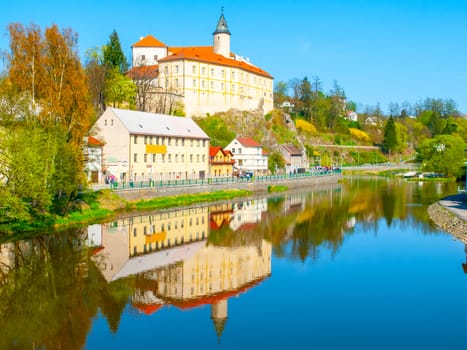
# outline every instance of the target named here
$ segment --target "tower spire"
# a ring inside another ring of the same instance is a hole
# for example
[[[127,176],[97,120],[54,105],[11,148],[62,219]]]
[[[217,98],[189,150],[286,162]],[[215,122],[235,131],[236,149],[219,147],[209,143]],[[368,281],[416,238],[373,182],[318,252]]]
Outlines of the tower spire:
[[[215,32],[212,34],[221,34],[219,33],[231,34],[228,28],[228,26],[224,16],[224,6],[222,6],[221,9],[221,15],[218,21]]]

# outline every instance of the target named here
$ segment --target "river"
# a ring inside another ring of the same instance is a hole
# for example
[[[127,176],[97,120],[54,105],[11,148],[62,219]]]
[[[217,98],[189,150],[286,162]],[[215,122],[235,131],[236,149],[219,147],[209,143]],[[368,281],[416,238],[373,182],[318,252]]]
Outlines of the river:
[[[427,214],[427,207],[444,196],[456,192],[456,184],[423,183],[381,178],[346,177],[341,183],[210,205],[184,208],[127,217],[111,222],[22,240],[2,241],[0,248],[0,349],[290,349],[294,348],[331,349],[464,349],[467,339],[463,321],[467,314],[467,266],[465,244],[434,226]]]

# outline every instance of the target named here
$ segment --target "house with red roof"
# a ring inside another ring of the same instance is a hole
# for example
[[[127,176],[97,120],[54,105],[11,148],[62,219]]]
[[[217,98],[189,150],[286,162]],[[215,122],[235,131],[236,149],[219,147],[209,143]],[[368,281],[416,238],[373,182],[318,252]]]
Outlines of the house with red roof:
[[[225,150],[221,147],[217,146],[210,146],[209,153],[210,175],[215,178],[222,177],[229,177],[233,175],[233,169],[235,162],[232,154],[229,150]]]
[[[247,59],[230,51],[230,38],[231,34],[223,13],[222,13],[213,34],[213,46],[170,47],[151,35],[142,38],[132,45],[132,60],[133,66],[128,75],[134,80],[138,87],[138,109],[145,111],[169,114],[182,105],[186,116],[204,116],[208,113],[222,112],[232,109],[261,111],[264,115],[273,109],[273,77],[266,71],[254,65]],[[138,68],[146,66],[151,68],[145,69]],[[148,81],[152,83],[148,89]],[[153,77],[148,79],[148,75]]]
[[[229,143],[224,149],[231,152],[236,162],[234,167],[234,171],[238,171],[240,173],[251,171],[256,175],[266,175],[268,172],[268,155],[257,141],[249,137],[237,137]]]
[[[103,159],[103,148],[105,144],[100,140],[92,136],[88,136],[87,141],[87,146],[84,151],[85,171],[87,175],[88,181],[91,183],[103,183],[103,169],[102,165]]]

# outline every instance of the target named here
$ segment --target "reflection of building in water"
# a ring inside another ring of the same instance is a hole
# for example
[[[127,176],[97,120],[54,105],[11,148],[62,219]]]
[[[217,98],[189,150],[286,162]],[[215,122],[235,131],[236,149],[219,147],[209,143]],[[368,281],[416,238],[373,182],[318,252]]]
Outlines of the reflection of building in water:
[[[227,317],[227,299],[232,296],[240,294],[258,283],[271,274],[271,259],[272,245],[263,239],[260,250],[255,246],[244,246],[232,248],[209,245],[200,249],[192,256],[184,260],[163,266],[138,276],[137,283],[137,290],[132,300],[134,306],[146,313],[156,312],[163,304],[170,304],[183,309],[187,309],[211,304],[211,317],[219,337],[222,333]]]
[[[230,222],[230,227],[235,231],[246,225],[256,224],[260,222],[263,214],[267,212],[267,198],[263,198],[259,199],[253,199],[235,203],[233,207],[234,213]]]
[[[296,193],[290,192],[292,193],[288,193],[285,197],[284,206],[284,213],[287,214],[299,212],[303,211],[305,207],[305,200],[304,196],[302,192]]]
[[[272,245],[261,238],[248,240],[244,245],[229,246],[207,245],[207,239],[210,221],[226,227],[232,232],[228,226],[233,212],[233,204],[217,205],[211,208],[212,218],[208,219],[209,207],[181,210],[123,219],[102,227],[100,238],[94,225],[89,233],[89,241],[100,242],[100,246],[96,248],[92,258],[108,282],[133,275],[136,288],[132,299],[133,306],[146,314],[152,314],[164,305],[169,304],[184,309],[205,305],[211,305],[211,315],[217,334],[220,336],[225,325],[228,310],[227,299],[232,296],[240,294],[258,283],[271,274],[271,261]],[[243,217],[239,220],[259,220],[266,207],[266,201],[248,201],[238,207]]]
[[[91,233],[93,242],[101,242],[93,258],[101,270],[105,278],[109,281],[136,273],[137,266],[144,266],[146,270],[163,265],[170,261],[176,261],[193,253],[194,249],[198,249],[198,245],[186,244],[186,243],[202,241],[207,238],[209,228],[208,207],[172,211],[121,219],[110,224],[102,225],[101,230],[101,238],[97,237],[95,226]],[[163,254],[159,253],[169,248],[177,248]],[[147,253],[154,253],[148,257]],[[145,271],[141,269],[137,272]]]
[[[0,279],[1,279],[3,275],[8,273],[15,265],[15,244],[13,243],[5,243],[0,245]]]
[[[218,229],[223,226],[228,226],[232,218],[234,211],[232,203],[221,203],[223,204],[218,204],[210,207],[210,230],[214,230]]]
[[[34,252],[38,253],[40,244],[36,243],[31,239],[13,242],[4,243],[0,245],[0,279],[5,275],[15,268],[22,260],[31,256]]]

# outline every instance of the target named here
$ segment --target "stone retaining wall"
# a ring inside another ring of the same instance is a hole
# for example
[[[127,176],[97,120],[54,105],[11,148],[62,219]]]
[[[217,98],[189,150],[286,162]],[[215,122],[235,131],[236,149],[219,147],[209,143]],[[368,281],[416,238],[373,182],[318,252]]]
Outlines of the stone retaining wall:
[[[133,189],[114,190],[116,194],[125,199],[131,201],[141,199],[148,199],[158,197],[185,194],[190,194],[210,192],[233,189],[240,189],[252,191],[256,194],[267,193],[268,186],[278,185],[282,185],[286,186],[290,189],[307,187],[321,184],[336,183],[343,177],[340,173],[333,175],[329,175],[288,179],[284,180],[243,182],[235,183],[223,183],[204,185],[192,185],[180,186]]]
[[[438,202],[431,205],[428,209],[428,213],[429,217],[433,220],[436,225],[449,233],[457,236],[461,236],[463,239],[467,239],[467,222],[466,222],[459,218],[438,203]]]

